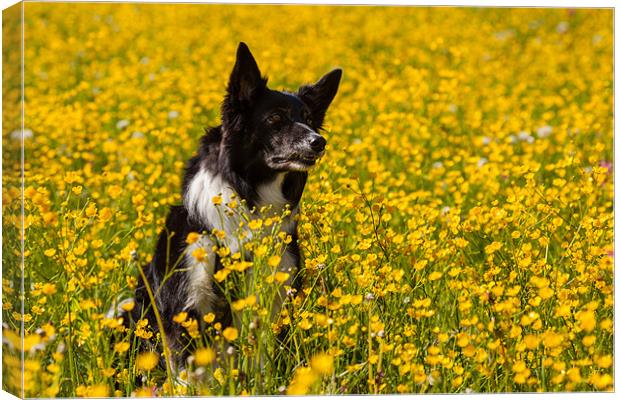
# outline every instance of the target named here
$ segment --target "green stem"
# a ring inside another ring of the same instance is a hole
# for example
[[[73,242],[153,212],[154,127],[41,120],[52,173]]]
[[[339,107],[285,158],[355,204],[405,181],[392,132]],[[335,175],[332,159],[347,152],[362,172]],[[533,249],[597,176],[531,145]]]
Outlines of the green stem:
[[[169,350],[162,320],[156,305],[155,299],[153,293],[145,275],[141,265],[138,265],[138,270],[143,280],[146,289],[150,299],[161,336],[162,340],[164,355],[165,359],[167,376],[169,385],[170,385],[171,395],[174,396],[174,387],[172,377],[171,364]]]

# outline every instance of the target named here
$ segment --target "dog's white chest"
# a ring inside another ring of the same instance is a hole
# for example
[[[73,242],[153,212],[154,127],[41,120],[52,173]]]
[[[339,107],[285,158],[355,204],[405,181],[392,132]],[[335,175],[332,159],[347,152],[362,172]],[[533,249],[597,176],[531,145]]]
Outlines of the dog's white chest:
[[[185,195],[184,202],[191,218],[199,219],[205,225],[225,232],[225,237],[221,242],[229,248],[232,254],[239,251],[240,242],[237,238],[242,228],[244,241],[253,239],[253,233],[245,222],[240,229],[240,223],[248,216],[259,218],[269,215],[280,215],[288,201],[283,194],[282,187],[286,173],[278,174],[273,180],[257,187],[256,192],[258,196],[257,212],[253,214],[245,207],[240,204],[238,196],[229,184],[218,175],[215,175],[202,168],[193,178]],[[201,236],[200,240],[188,246],[185,251],[185,264],[188,269],[188,278],[189,294],[186,304],[186,309],[194,308],[203,313],[211,312],[211,305],[215,298],[213,291],[213,277],[215,266],[215,256],[213,252],[214,238],[207,234]],[[294,256],[285,251],[279,269],[292,275],[296,264]],[[299,212],[297,207],[282,222],[281,230],[292,234],[295,226],[294,216]],[[207,255],[201,262],[197,260],[194,253],[198,248],[203,248]],[[233,212],[226,212],[229,203],[236,198],[237,206]],[[264,216],[260,214],[260,209],[268,205],[269,209]]]
[[[213,174],[202,167],[199,172],[193,177],[185,194],[184,202],[190,216],[195,219],[201,221],[207,226],[220,230],[222,230],[231,235],[237,230],[240,220],[238,215],[227,216],[225,212],[226,206],[237,195],[230,185],[224,181],[219,174]]]
[[[282,173],[277,175],[274,180],[265,184],[259,186],[257,193],[259,196],[259,207],[270,206],[271,208],[268,214],[271,215],[281,215],[286,205],[290,204],[283,191],[283,185],[286,174]],[[299,206],[296,206],[291,212],[289,216],[285,217],[282,222],[281,230],[290,234],[292,234],[295,228],[295,217],[299,211]]]
[[[257,189],[257,193],[259,197],[259,207],[268,206],[272,207],[271,213],[279,213],[288,202],[283,193],[282,188],[285,176],[285,173],[279,173],[274,180],[261,185]]]

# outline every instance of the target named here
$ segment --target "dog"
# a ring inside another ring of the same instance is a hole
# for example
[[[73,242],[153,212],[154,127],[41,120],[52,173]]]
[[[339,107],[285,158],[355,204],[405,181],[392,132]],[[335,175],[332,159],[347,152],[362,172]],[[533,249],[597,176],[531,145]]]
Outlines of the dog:
[[[226,94],[221,107],[221,125],[208,129],[201,139],[197,155],[190,159],[186,166],[182,187],[183,204],[171,207],[163,229],[158,239],[152,261],[144,267],[134,294],[134,309],[122,316],[128,325],[146,317],[151,328],[158,331],[158,317],[163,328],[173,363],[181,368],[191,353],[183,327],[173,321],[174,316],[182,312],[200,322],[206,313],[213,313],[224,328],[233,324],[231,308],[213,276],[222,266],[219,255],[210,251],[200,263],[191,255],[198,247],[210,249],[215,242],[210,232],[217,230],[225,232],[227,238],[233,238],[240,221],[235,215],[224,215],[212,199],[217,196],[225,203],[235,199],[242,200],[248,210],[258,210],[267,206],[273,210],[282,210],[287,206],[291,212],[280,228],[292,237],[292,241],[287,244],[278,269],[290,274],[288,285],[299,282],[296,278],[300,269],[300,252],[297,240],[297,224],[295,215],[299,213],[299,204],[306,183],[308,171],[325,154],[326,140],[320,133],[327,110],[336,95],[342,75],[342,69],[334,69],[314,84],[304,85],[295,92],[278,91],[269,89],[247,45],[243,42],[237,47],[236,60],[227,85]],[[187,235],[193,232],[205,232],[197,242],[187,244]],[[238,241],[224,239],[232,254],[239,250]],[[155,299],[158,315],[154,312],[151,299]],[[285,294],[281,294],[279,302],[284,301]]]

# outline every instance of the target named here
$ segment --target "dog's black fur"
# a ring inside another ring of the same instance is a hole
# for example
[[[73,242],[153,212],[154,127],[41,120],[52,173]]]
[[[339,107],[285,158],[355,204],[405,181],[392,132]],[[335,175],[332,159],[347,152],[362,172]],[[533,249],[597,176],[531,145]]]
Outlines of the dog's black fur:
[[[183,182],[184,205],[171,206],[164,230],[160,234],[152,261],[143,268],[149,286],[156,295],[156,304],[161,316],[169,347],[177,364],[183,363],[189,354],[188,341],[181,332],[185,330],[172,320],[181,311],[188,311],[189,317],[201,321],[204,310],[187,301],[196,295],[191,268],[199,268],[186,259],[186,237],[191,232],[210,232],[218,224],[209,220],[207,211],[199,209],[205,202],[199,195],[211,195],[202,182],[210,182],[207,178],[216,177],[247,203],[248,209],[269,205],[261,193],[261,187],[267,187],[277,199],[279,190],[292,211],[297,209],[307,178],[307,171],[323,154],[326,142],[318,132],[322,126],[327,109],[336,94],[342,73],[339,68],[329,72],[315,84],[303,86],[295,93],[270,90],[247,46],[240,42],[237,52],[236,62],[231,74],[222,108],[222,124],[208,130],[201,140],[198,154],[188,162]],[[140,278],[135,294],[135,308],[125,319],[136,321],[141,318],[147,318],[152,329],[157,330],[157,323],[144,281]],[[213,295],[208,302],[209,309],[225,327],[233,322],[229,305],[218,286],[212,280],[206,279],[206,284],[212,287],[202,288]],[[289,232],[293,239],[286,249],[294,263],[293,275],[298,271],[300,259],[295,222],[291,218]],[[216,256],[211,274],[221,268],[220,257]],[[180,270],[170,275],[164,282],[164,276],[173,268]],[[193,187],[194,180],[206,179]]]

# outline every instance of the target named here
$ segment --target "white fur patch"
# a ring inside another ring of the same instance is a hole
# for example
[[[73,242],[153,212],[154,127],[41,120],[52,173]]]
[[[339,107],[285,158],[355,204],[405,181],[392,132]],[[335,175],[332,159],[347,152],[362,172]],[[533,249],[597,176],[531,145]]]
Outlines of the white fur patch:
[[[190,244],[185,250],[185,264],[188,270],[189,277],[188,282],[189,287],[188,296],[186,300],[185,309],[194,308],[205,314],[213,310],[211,305],[215,295],[212,289],[212,278],[214,273],[215,259],[215,255],[212,249],[214,244],[212,239],[205,235],[201,235],[200,239],[194,243]],[[207,253],[206,259],[200,262],[193,256],[193,252],[200,248],[204,248]]]
[[[233,254],[239,250],[240,244],[238,238],[239,225],[242,220],[242,216],[250,215],[249,210],[241,205],[240,199],[229,183],[223,180],[219,174],[214,174],[202,168],[190,183],[184,199],[184,203],[191,217],[200,220],[205,225],[225,232],[226,236],[223,242]],[[207,235],[201,235],[201,239],[185,248],[185,264],[188,269],[189,277],[189,296],[186,303],[186,309],[195,308],[203,314],[212,311],[212,303],[215,298],[212,288],[212,282],[215,264],[215,255],[212,249],[215,244],[214,239]],[[287,201],[282,192],[282,184],[285,176],[282,172],[273,181],[260,185],[257,189],[259,207],[271,205],[270,215],[279,215],[286,205]],[[280,263],[280,269],[291,274],[292,280],[295,265],[293,256],[285,252]],[[300,210],[297,206],[282,223],[281,229],[289,234],[293,233],[295,224],[294,217]],[[197,249],[202,247],[207,251],[207,258],[199,263],[192,254]],[[252,238],[251,232],[245,223],[245,235],[244,242]],[[228,205],[234,198],[238,203],[237,207],[232,213]],[[222,199],[222,204],[215,205],[212,199],[219,195]],[[274,309],[280,310],[281,303],[286,297],[282,297],[281,301],[274,305]],[[257,212],[253,217],[260,217]],[[290,285],[290,281],[285,284]]]
[[[193,177],[186,194],[184,200],[185,205],[189,213],[190,217],[195,218],[212,227],[224,231],[228,234],[233,234],[238,227],[239,219],[234,217],[229,217],[224,214],[225,204],[229,203],[234,197],[238,197],[230,184],[224,181],[219,174],[213,174],[202,167],[199,172]],[[217,196],[221,196],[223,204],[215,205],[212,199]]]
[[[309,131],[314,133],[316,134],[318,133],[306,124],[299,122],[295,122],[296,125],[299,125],[303,127]]]
[[[239,204],[238,209],[231,216],[226,213],[228,203],[234,198],[240,203],[240,199],[230,184],[224,181],[220,175],[215,175],[203,168],[194,176],[185,195],[184,202],[190,216],[201,221],[206,225],[226,232],[227,237],[231,238],[235,236],[243,215],[250,215],[249,210]],[[280,214],[288,201],[284,196],[282,190],[282,185],[286,173],[279,173],[273,181],[261,185],[256,189],[259,197],[259,208],[271,205],[270,215]],[[293,218],[298,212],[298,207],[293,210],[291,214],[282,224],[282,230],[292,234]],[[238,246],[237,241],[231,241],[228,245],[233,253]],[[214,196],[221,196],[222,204],[216,206],[213,202]]]
[[[259,202],[260,206],[272,205],[272,212],[279,213],[288,201],[284,196],[282,190],[282,185],[285,177],[285,173],[279,173],[274,180],[265,184],[261,185],[257,188],[257,193],[259,197]]]
[[[205,225],[226,232],[226,238],[231,238],[239,225],[239,218],[238,214],[231,216],[225,215],[226,206],[236,195],[232,187],[223,180],[219,174],[213,174],[202,167],[192,179],[184,198],[184,202],[190,217],[199,220]],[[204,314],[210,312],[215,295],[212,289],[212,282],[215,265],[215,255],[212,249],[214,245],[213,239],[205,235],[201,235],[200,239],[185,249],[185,265],[188,270],[188,282],[189,288],[185,306],[186,309],[195,308]],[[206,259],[199,263],[192,254],[196,249],[203,247],[207,253]],[[236,241],[231,241],[227,244],[233,252],[237,251]],[[222,204],[216,205],[212,200],[219,195],[222,199]]]

